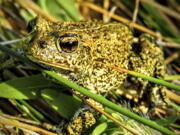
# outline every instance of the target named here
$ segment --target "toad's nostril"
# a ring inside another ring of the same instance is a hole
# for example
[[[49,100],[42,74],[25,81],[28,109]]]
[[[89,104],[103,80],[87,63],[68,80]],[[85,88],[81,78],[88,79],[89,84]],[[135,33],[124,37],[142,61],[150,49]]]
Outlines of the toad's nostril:
[[[37,18],[36,18],[32,19],[32,20],[28,22],[27,28],[28,32],[31,32],[34,28],[35,24],[36,26]]]
[[[41,40],[38,42],[38,43],[41,49],[42,47],[42,49],[46,48],[47,44],[45,41]]]

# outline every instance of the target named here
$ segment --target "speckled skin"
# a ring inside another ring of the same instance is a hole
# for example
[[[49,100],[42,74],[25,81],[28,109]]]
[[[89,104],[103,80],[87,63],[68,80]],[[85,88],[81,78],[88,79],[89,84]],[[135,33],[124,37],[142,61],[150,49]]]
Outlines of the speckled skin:
[[[146,36],[141,36],[139,44],[133,44],[133,36],[132,32],[129,27],[123,24],[114,22],[115,23],[107,23],[88,21],[90,22],[72,22],[52,23],[40,17],[36,19],[36,26],[34,27],[34,31],[35,35],[25,48],[26,55],[32,60],[38,63],[40,63],[46,66],[49,66],[57,72],[63,75],[69,79],[74,81],[95,93],[101,93],[106,92],[110,90],[118,88],[126,84],[128,76],[126,73],[119,72],[119,71],[102,66],[98,66],[97,62],[132,70],[148,75],[157,77],[161,77],[165,72],[163,62],[163,54],[161,49],[152,44]],[[77,40],[78,42],[77,48],[71,52],[64,52],[60,47],[60,41],[64,35],[68,34],[74,34],[74,37],[65,37],[63,40],[67,38],[70,40]],[[44,46],[41,45],[41,42],[45,42]],[[132,82],[138,83],[140,82],[135,80]],[[146,84],[145,86],[139,89],[145,89]],[[139,90],[142,94],[143,91]],[[139,79],[142,83],[141,79]]]
[[[100,22],[91,22],[93,21],[85,22],[64,22],[55,24],[47,21],[41,18],[37,18],[36,34],[32,41],[26,46],[25,50],[28,57],[34,61],[45,64],[45,65],[63,69],[70,72],[63,74],[63,75],[72,80],[96,93],[106,92],[114,88],[118,88],[123,82],[127,77],[126,73],[120,73],[119,71],[113,70],[96,65],[98,61],[110,64],[115,66],[119,66],[123,68],[128,68],[129,59],[131,51],[131,45],[133,41],[133,37],[132,33],[128,27],[122,24],[118,23],[114,23],[104,24]],[[59,46],[58,37],[62,36],[70,33],[75,34],[78,41],[78,49],[70,53],[66,53],[56,47]],[[47,44],[45,48],[41,48],[39,43],[44,40]],[[58,71],[61,73],[61,70]]]
[[[165,73],[165,67],[163,63],[164,60],[162,50],[150,41],[152,39],[147,35],[143,35],[140,37],[138,42],[134,43],[134,37],[130,28],[124,24],[113,22],[115,23],[104,23],[95,21],[81,22],[66,22],[52,23],[40,17],[36,19],[36,24],[32,33],[33,37],[29,43],[24,47],[25,53],[31,60],[51,69],[69,79],[90,90],[95,93],[102,94],[112,90],[121,88],[126,89],[126,95],[130,94],[129,90],[134,90],[134,96],[138,99],[145,95],[146,91],[151,91],[149,97],[153,102],[157,102],[158,98],[155,97],[160,88],[155,85],[151,84],[147,81],[145,81],[140,78],[130,76],[125,73],[97,64],[97,62],[131,70],[151,76],[158,77],[162,77]],[[74,42],[73,48],[66,47],[67,44],[62,43]]]

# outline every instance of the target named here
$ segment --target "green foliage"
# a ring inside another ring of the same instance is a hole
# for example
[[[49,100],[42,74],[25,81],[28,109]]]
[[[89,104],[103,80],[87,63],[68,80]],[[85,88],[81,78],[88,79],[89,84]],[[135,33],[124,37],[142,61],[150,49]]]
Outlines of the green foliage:
[[[171,116],[158,120],[156,120],[157,123],[163,126],[167,126],[173,123],[177,120],[178,116]]]
[[[103,123],[102,123],[97,126],[96,127],[93,132],[92,135],[99,135],[103,133],[107,128],[108,126],[106,122],[105,122]]]
[[[0,83],[0,97],[16,99],[31,99],[39,97],[39,93],[42,88],[46,88],[52,86],[52,83],[47,80],[41,75],[35,75],[28,77],[24,77],[15,79]]]
[[[164,77],[164,80],[180,80],[180,75],[168,75]]]
[[[153,19],[155,24],[159,26],[155,28],[157,28],[163,35],[170,35],[170,36],[178,38],[177,34],[178,36],[178,34],[173,31],[168,25],[167,23],[157,11],[157,9],[151,6],[149,6],[149,5],[142,2],[142,5],[145,10],[150,14],[151,14],[151,15]]]
[[[66,21],[68,20],[72,20],[79,21],[80,19],[80,14],[76,6],[75,0],[51,0],[53,1],[47,0],[38,0],[38,3],[43,10],[48,13],[60,20]]]
[[[128,73],[134,76],[139,77],[154,83],[157,84],[159,84],[165,86],[169,88],[171,88],[175,90],[180,91],[180,86],[178,85],[176,85],[172,83],[170,83],[166,81],[159,79],[149,76],[147,76],[143,74],[132,71],[128,71],[127,69],[127,73]]]
[[[123,128],[118,125],[108,118],[103,115],[98,119],[98,120],[95,126],[89,130],[88,134],[85,134],[88,135],[90,134],[95,135],[116,135],[120,133],[123,134],[124,132],[123,133]]]
[[[155,29],[155,30],[160,32],[162,35],[166,36],[166,38],[174,41],[180,43],[179,36],[179,34],[174,31],[169,25],[167,22],[168,21],[164,19],[160,13],[159,15],[158,9],[147,4],[143,2],[140,3],[140,8],[138,10],[138,15],[140,20],[141,18],[141,22],[145,23],[146,24],[151,28],[149,29]],[[133,12],[134,10],[134,4],[131,3],[133,2],[126,0],[122,1],[122,3],[124,3],[127,7],[128,8]]]
[[[41,94],[42,94],[42,96],[54,109],[60,113],[60,115],[67,119],[69,119],[73,116],[75,112],[80,106],[81,102],[75,98],[71,96],[64,94],[58,91],[56,91],[52,89],[44,89]]]

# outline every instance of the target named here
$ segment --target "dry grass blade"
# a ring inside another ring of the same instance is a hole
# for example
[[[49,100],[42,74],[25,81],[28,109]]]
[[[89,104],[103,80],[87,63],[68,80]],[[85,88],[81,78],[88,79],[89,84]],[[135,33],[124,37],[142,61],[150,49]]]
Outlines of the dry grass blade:
[[[179,20],[180,20],[180,14],[179,14],[172,10],[159,4],[154,1],[150,0],[139,0],[146,3],[147,3],[152,6],[153,6],[167,14]]]
[[[26,119],[19,117],[17,117],[5,114],[1,113],[0,112],[0,116],[3,117],[7,118],[8,119],[16,120],[27,123],[35,125],[40,125],[40,123],[39,122]]]
[[[22,128],[34,131],[35,132],[36,132],[46,135],[58,135],[56,134],[51,132],[40,128],[38,127],[32,126],[21,122],[9,120],[10,119],[2,119],[1,117],[0,122],[0,124],[14,126],[20,128]]]
[[[39,15],[46,17],[48,20],[55,22],[59,21],[58,20],[52,16],[46,13],[36,5],[33,1],[29,0],[22,0],[24,1],[20,0],[15,0],[18,4],[25,8],[30,8],[31,9]]]
[[[166,59],[164,63],[167,64],[168,64],[179,57],[180,55],[180,53],[176,52],[174,53],[170,56],[167,58]]]
[[[0,116],[4,117],[8,119],[17,120],[21,122],[30,124],[40,126],[49,130],[49,129],[54,131],[57,130],[57,127],[48,123],[43,123],[31,120],[20,117],[8,115],[3,113],[0,113]]]
[[[136,0],[135,7],[133,15],[132,24],[135,24],[137,17],[139,6],[139,0]]]
[[[158,40],[156,41],[158,45],[166,47],[175,48],[180,48],[180,44],[172,42],[164,42],[160,40]]]
[[[104,0],[103,4],[103,8],[106,10],[108,10],[110,5],[109,0]],[[105,14],[103,14],[103,20],[104,22],[108,22],[109,18],[108,20],[109,17]]]
[[[111,0],[117,7],[123,11],[124,11],[127,16],[132,17],[132,14],[124,4],[120,1],[115,0]]]
[[[179,104],[180,104],[180,96],[174,93],[169,90],[166,89],[165,92],[166,92],[166,96],[171,100]]]
[[[117,120],[112,116],[111,115],[107,113],[103,110],[95,106],[95,105],[88,101],[83,99],[83,103],[84,102],[90,106],[97,111],[104,115],[108,118],[115,122],[117,124],[125,129],[134,135],[139,135],[139,133],[132,128],[128,127]],[[80,98],[81,98],[81,97],[74,93],[74,94]]]
[[[137,24],[134,24],[131,26],[141,31],[149,34],[157,38],[159,38],[169,41],[169,40],[162,36],[149,29]],[[107,11],[100,7],[88,2],[81,2],[79,3],[81,6],[85,6],[94,10],[100,13],[109,15],[111,13]],[[131,23],[131,21],[115,14],[110,15],[112,16],[112,18],[116,20],[124,23],[129,24]]]

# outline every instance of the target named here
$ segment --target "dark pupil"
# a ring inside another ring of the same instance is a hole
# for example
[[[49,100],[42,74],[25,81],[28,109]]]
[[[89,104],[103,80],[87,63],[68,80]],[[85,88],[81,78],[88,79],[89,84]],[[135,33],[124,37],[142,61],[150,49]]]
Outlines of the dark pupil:
[[[67,33],[59,37],[60,39],[59,45],[62,51],[69,53],[70,53],[76,50],[78,46],[78,41],[76,37],[77,37],[77,35],[73,33]]]
[[[62,50],[63,51],[69,53],[75,51],[78,45],[78,41],[76,39],[74,40],[68,40],[70,41],[66,40],[68,41],[64,40],[61,40],[60,42],[60,46]]]

